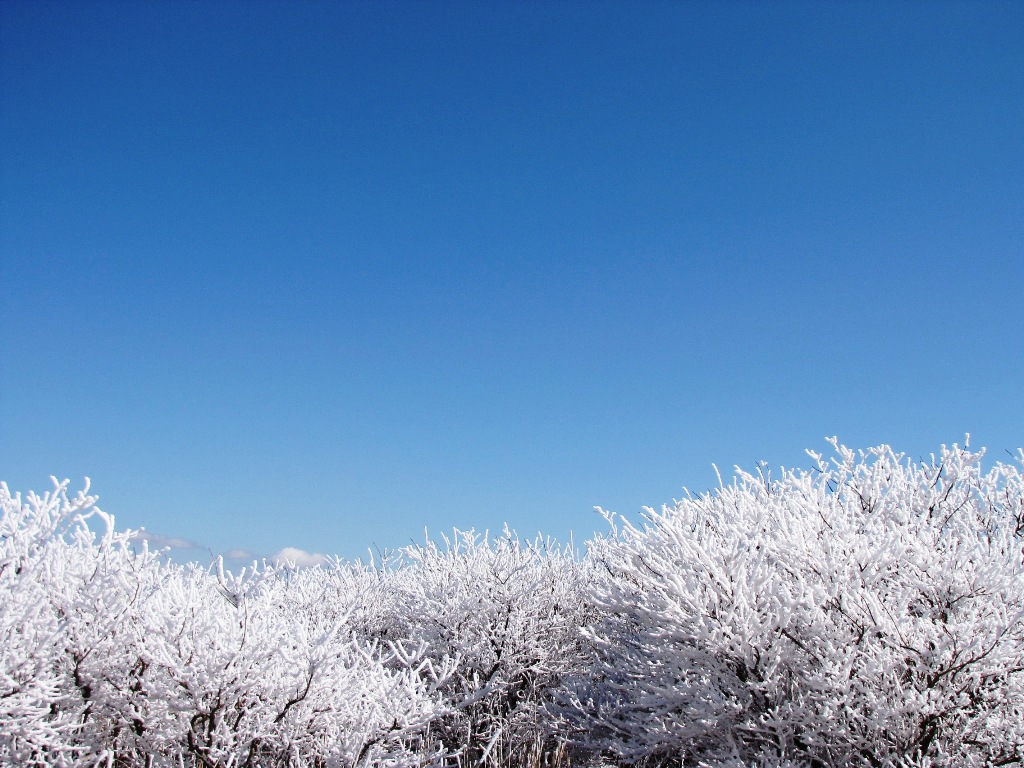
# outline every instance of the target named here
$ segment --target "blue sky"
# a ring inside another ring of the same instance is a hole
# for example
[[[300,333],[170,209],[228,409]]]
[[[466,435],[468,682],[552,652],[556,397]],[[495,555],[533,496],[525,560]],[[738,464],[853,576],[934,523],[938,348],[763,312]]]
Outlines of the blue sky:
[[[270,554],[286,546],[349,557],[422,539],[423,530],[502,527],[582,540],[604,527],[593,505],[628,514],[716,484],[713,466],[806,465],[805,448],[824,450],[830,434],[857,448],[886,442],[917,457],[965,437],[1000,459],[1024,444],[1024,5],[1017,3],[5,3],[0,8],[0,475],[14,490],[43,489],[51,474],[92,485],[119,524],[197,543],[205,550]]]

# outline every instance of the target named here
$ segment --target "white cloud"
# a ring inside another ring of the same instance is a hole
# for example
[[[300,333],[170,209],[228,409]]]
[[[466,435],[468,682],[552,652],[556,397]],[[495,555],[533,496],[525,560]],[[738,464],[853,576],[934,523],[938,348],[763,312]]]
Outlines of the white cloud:
[[[312,553],[298,548],[290,547],[285,547],[270,557],[274,562],[280,564],[289,563],[299,567],[309,567],[326,564],[329,560],[325,555],[317,553]]]
[[[164,536],[141,529],[132,536],[135,540],[147,542],[151,549],[162,549],[166,548],[175,549],[202,549],[201,545],[185,538]]]
[[[141,529],[132,536],[137,541],[147,542],[151,550],[168,550],[187,551],[185,555],[203,562],[203,557],[194,557],[200,552],[206,552],[213,556],[209,549],[201,544],[182,537],[166,536]],[[298,567],[310,567],[327,564],[329,560],[327,556],[293,547],[285,547],[267,558],[276,564],[291,564]],[[239,566],[263,560],[264,556],[238,547],[221,553],[226,565]]]
[[[261,560],[260,556],[247,550],[241,549],[232,549],[222,554],[222,556],[228,560],[242,560],[246,561]]]

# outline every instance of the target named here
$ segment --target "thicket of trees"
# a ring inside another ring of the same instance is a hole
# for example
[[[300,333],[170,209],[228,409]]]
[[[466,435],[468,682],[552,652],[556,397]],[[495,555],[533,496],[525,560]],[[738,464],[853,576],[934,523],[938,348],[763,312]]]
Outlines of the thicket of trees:
[[[113,525],[86,490],[72,496],[65,481],[43,496],[13,494],[0,483],[0,761],[3,765],[240,768],[244,766],[560,766],[564,765],[719,766],[986,766],[1024,764],[1024,478],[1019,463],[982,469],[982,453],[954,447],[916,463],[884,447],[856,453],[837,444],[832,459],[813,454],[810,470],[736,475],[728,485],[647,513],[638,524],[609,514],[609,530],[579,553],[545,540],[467,533],[402,551],[380,563],[298,569],[268,565],[235,573],[173,564]]]

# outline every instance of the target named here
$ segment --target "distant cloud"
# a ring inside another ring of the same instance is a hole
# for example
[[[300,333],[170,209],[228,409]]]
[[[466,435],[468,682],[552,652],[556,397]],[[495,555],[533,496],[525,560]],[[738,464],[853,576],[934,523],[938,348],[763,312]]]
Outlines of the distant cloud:
[[[204,562],[206,558],[198,554],[202,552],[209,553],[209,557],[215,557],[209,548],[197,542],[181,537],[166,536],[141,529],[134,534],[134,540],[147,543],[151,550],[161,550],[184,551],[183,557],[198,562]],[[285,547],[266,559],[276,564],[291,564],[298,567],[311,567],[328,563],[328,557],[322,554],[310,552],[294,547]],[[234,567],[263,561],[265,556],[240,548],[235,548],[222,553],[225,564]]]
[[[162,549],[166,548],[175,549],[203,549],[202,545],[187,539],[179,537],[170,537],[150,532],[143,529],[141,529],[134,534],[133,538],[138,541],[143,541],[147,542],[151,549]]]
[[[325,555],[317,553],[311,553],[304,550],[292,547],[285,547],[270,557],[277,564],[289,563],[299,567],[310,567],[327,564],[328,559]]]
[[[250,561],[263,559],[260,556],[247,550],[241,549],[232,549],[222,554],[222,556],[228,560],[235,560]]]

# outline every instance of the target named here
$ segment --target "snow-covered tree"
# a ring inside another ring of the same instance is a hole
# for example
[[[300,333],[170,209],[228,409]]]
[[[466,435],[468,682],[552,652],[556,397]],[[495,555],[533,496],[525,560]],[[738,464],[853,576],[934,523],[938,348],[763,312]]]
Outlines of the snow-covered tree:
[[[205,572],[180,568],[166,571],[158,600],[150,601],[140,626],[140,655],[147,668],[146,689],[137,701],[146,711],[144,721],[158,723],[161,743],[140,741],[135,748],[137,755],[186,753],[201,766],[311,765],[320,761],[339,766],[366,764],[420,765],[419,755],[410,746],[423,746],[418,735],[442,706],[429,689],[447,674],[398,646],[380,648],[363,643],[346,630],[343,617],[328,624],[310,620],[310,606],[302,589],[311,579],[292,580],[271,569],[247,579],[215,579]]]
[[[58,618],[48,606],[47,584],[39,577],[38,571],[47,558],[47,546],[62,532],[67,520],[92,502],[84,493],[72,502],[62,486],[52,497],[31,495],[23,502],[20,494],[12,495],[6,484],[0,484],[0,629],[0,760],[3,764],[28,763],[45,754],[56,762],[64,759],[61,750],[67,732],[76,726],[72,714],[51,711],[61,691],[62,680],[56,660],[62,638]]]
[[[591,672],[566,694],[583,742],[627,762],[650,764],[855,766],[938,765],[976,766],[1020,763],[1024,754],[1024,481],[1017,467],[999,464],[983,473],[980,453],[955,447],[916,464],[885,446],[857,454],[835,443],[836,457],[830,462],[815,454],[811,471],[784,471],[778,479],[738,472],[734,483],[647,514],[640,527],[618,519],[611,534],[591,542],[591,555],[605,573],[592,592],[598,619],[585,631],[593,654]]]
[[[0,723],[0,762],[5,764],[74,765],[106,754],[109,734],[95,711],[100,704],[102,677],[116,675],[127,662],[122,636],[150,587],[145,576],[156,568],[156,556],[145,549],[136,553],[129,544],[131,534],[115,532],[112,519],[97,508],[87,487],[71,499],[66,483],[56,483],[54,490],[41,496],[13,494],[0,482]],[[89,526],[99,521],[99,533]]]
[[[406,550],[378,565],[341,563],[304,569],[263,564],[234,573],[173,564],[115,527],[86,489],[71,497],[65,481],[43,496],[13,494],[0,483],[0,766],[145,768],[524,766],[612,765],[805,768],[1024,765],[1024,475],[1016,464],[982,469],[982,453],[955,447],[916,463],[884,446],[857,454],[836,443],[833,459],[814,454],[810,471],[738,473],[731,483],[647,514],[639,525],[611,515],[612,531],[589,542],[586,558],[548,541],[466,533]]]
[[[430,722],[446,711],[438,690],[451,673],[451,665],[398,642],[371,642],[346,622],[371,603],[357,587],[373,585],[354,568],[329,579],[317,569],[308,574],[270,567],[233,575],[170,564],[145,548],[133,550],[131,532],[115,532],[112,522],[85,492],[69,500],[64,482],[48,495],[22,498],[0,485],[3,512],[0,547],[0,765],[53,766],[94,765],[238,768],[245,766],[422,766],[440,763],[446,754],[425,736]],[[103,523],[99,535],[88,525],[97,519]]]
[[[547,540],[522,541],[508,529],[499,537],[456,531],[453,537],[404,550],[405,564],[394,574],[399,597],[396,617],[401,635],[424,642],[431,659],[457,658],[457,669],[444,688],[453,713],[437,721],[432,728],[450,749],[458,752],[460,765],[541,765],[558,759],[561,741],[553,738],[551,719],[543,708],[558,688],[579,668],[579,633],[585,602],[583,596],[585,567],[568,547],[561,547]]]

